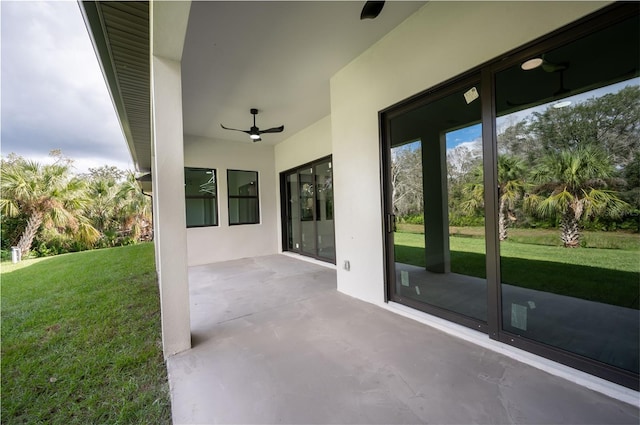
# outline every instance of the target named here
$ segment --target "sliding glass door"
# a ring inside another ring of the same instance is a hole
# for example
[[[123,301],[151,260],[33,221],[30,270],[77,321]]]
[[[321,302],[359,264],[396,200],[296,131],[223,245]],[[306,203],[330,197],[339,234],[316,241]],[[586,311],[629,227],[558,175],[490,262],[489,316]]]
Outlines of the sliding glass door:
[[[495,83],[498,187],[500,191],[498,208],[501,309],[501,327],[506,334],[517,335],[519,345],[537,343],[542,353],[558,349],[613,367],[631,375],[638,375],[640,334],[639,293],[640,272],[638,224],[640,157],[639,19],[635,16],[568,43],[534,52],[529,57],[495,73]]]
[[[283,249],[330,262],[335,263],[335,244],[333,210],[333,185],[331,157],[327,157],[281,174],[281,186],[283,234]]]
[[[388,202],[388,220],[392,226],[388,230],[390,294],[391,299],[475,327],[483,327],[487,319],[487,289],[485,267],[485,239],[484,234],[482,128],[479,96],[480,84],[478,76],[444,90],[438,95],[389,115],[388,125],[386,157],[390,171],[390,198]]]
[[[638,390],[640,357],[640,242],[638,220],[640,201],[640,22],[637,7],[618,4],[566,30],[496,60],[452,82],[448,82],[381,112],[382,158],[388,299],[487,332],[490,337]]]
[[[313,167],[300,169],[297,174],[299,183],[298,189],[300,210],[300,222],[292,224],[300,227],[301,243],[299,248],[301,252],[308,255],[315,256],[317,251],[316,230],[315,200],[316,192],[315,177]]]

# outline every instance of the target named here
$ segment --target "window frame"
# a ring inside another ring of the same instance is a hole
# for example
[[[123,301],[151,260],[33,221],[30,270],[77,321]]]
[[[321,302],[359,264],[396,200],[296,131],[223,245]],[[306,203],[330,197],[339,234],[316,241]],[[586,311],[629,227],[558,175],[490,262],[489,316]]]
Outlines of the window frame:
[[[486,187],[494,190],[485,190],[486,279],[488,284],[487,327],[483,329],[457,317],[444,317],[448,313],[438,314],[447,320],[485,332],[489,338],[566,365],[635,390],[639,388],[638,374],[559,348],[512,333],[503,328],[502,311],[501,275],[498,233],[498,205],[497,166],[498,150],[496,128],[496,111],[495,77],[498,73],[526,60],[600,31],[637,15],[637,4],[615,3],[516,48],[386,108],[378,112],[380,165],[381,169],[381,187],[383,198],[381,211],[384,248],[385,302],[393,302],[392,285],[394,281],[393,257],[390,252],[393,247],[388,234],[393,232],[395,219],[390,201],[390,157],[388,150],[390,135],[390,120],[396,115],[413,108],[421,102],[429,102],[448,93],[453,87],[474,76],[480,75],[482,111],[483,166]],[[406,305],[421,310],[420,306]]]
[[[228,222],[229,226],[252,225],[261,224],[260,211],[259,186],[259,172],[250,170],[227,169],[227,189],[228,211]],[[256,195],[232,195],[230,189],[230,175],[232,172],[255,173],[256,178],[255,182],[256,190]],[[231,210],[231,203],[233,199],[255,199],[256,203],[255,212],[256,221],[247,221],[232,223]]]
[[[333,164],[332,154],[281,172],[280,173],[280,190],[281,196],[280,200],[281,210],[280,218],[281,222],[281,230],[282,250],[288,252],[292,252],[324,262],[332,264],[336,264],[335,252],[333,258],[318,255],[317,236],[319,206],[318,201],[318,194],[314,189],[314,196],[313,219],[313,223],[315,230],[315,241],[314,253],[305,252],[302,248],[289,247],[289,240],[288,221],[290,218],[288,214],[290,206],[289,201],[294,195],[300,200],[300,171],[305,169],[312,168],[313,170],[314,186],[316,177],[316,168],[320,165],[329,163]],[[331,216],[330,220],[334,222],[333,234],[335,250],[335,199],[332,186],[332,199]],[[295,175],[297,179],[295,193],[292,193],[287,183],[287,176]],[[298,233],[302,233],[301,227],[302,221],[301,212],[298,211],[299,216]],[[300,203],[298,203],[296,208],[300,208]]]
[[[196,167],[192,167],[184,166],[185,187],[187,186],[186,178],[187,170],[194,171],[202,171],[204,172],[211,171],[214,177],[215,193],[208,196],[200,196],[188,195],[185,188],[185,223],[186,228],[219,227],[219,215],[218,192],[218,176],[217,169],[213,168]],[[214,220],[214,224],[190,225],[187,222],[187,207],[188,209],[187,200],[192,199],[212,200],[214,208],[214,212],[213,216]]]

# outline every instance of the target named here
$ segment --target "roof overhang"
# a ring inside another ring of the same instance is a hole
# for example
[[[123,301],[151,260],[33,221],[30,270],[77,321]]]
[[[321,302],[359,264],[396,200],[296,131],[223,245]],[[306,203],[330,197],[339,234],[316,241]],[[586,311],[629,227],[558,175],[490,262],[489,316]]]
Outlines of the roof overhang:
[[[149,5],[148,1],[136,2],[120,2],[78,1],[111,97],[136,170],[140,172],[149,172],[151,168],[150,72],[149,15]]]
[[[184,2],[79,1],[80,7],[134,163],[137,171],[143,173],[151,171],[152,149],[150,70],[150,53],[170,58],[179,55],[182,68],[182,98],[184,134],[216,140],[252,143],[244,133],[225,131],[220,126],[244,127],[250,118],[249,108],[258,108],[260,125],[270,127],[285,124],[285,133],[270,135],[260,143],[275,145],[330,114],[330,80],[334,74],[361,54],[423,5],[424,1],[390,1],[376,20],[359,20],[363,1],[232,1],[196,2],[186,7]],[[186,24],[179,31],[176,27],[178,21]],[[185,10],[189,18],[177,19]],[[182,32],[182,37],[174,37],[177,32]],[[151,38],[151,22],[155,27]]]
[[[136,178],[136,180],[141,189],[143,194],[150,195],[152,192],[152,175],[150,172],[148,173],[143,174]]]

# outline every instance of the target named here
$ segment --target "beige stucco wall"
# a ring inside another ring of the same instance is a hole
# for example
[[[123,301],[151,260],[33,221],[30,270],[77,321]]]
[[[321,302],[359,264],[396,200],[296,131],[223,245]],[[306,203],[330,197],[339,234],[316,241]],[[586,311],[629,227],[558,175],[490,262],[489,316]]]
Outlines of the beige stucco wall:
[[[602,2],[445,2],[431,1],[373,46],[332,77],[331,82],[331,114],[334,172],[334,184],[338,278],[338,290],[372,303],[381,303],[384,299],[383,249],[378,122],[378,111],[455,76],[594,11],[608,3]],[[351,270],[347,271],[341,268],[344,260],[350,260]]]
[[[275,146],[275,171],[274,178],[276,186],[277,206],[277,230],[274,234],[278,244],[278,251],[282,253],[282,224],[280,219],[281,215],[279,181],[280,173],[304,164],[327,156],[331,154],[332,145],[331,132],[331,117],[327,116],[299,132],[293,135]]]
[[[277,219],[276,202],[277,186],[273,177],[275,173],[274,147],[270,145],[209,139],[185,135],[184,150],[184,166],[216,169],[218,181],[218,226],[193,228],[187,229],[187,257],[189,266],[198,265],[241,258],[274,254],[277,253],[277,238],[275,232]],[[229,226],[227,191],[227,169],[258,172],[258,185],[260,209],[260,224],[253,224]]]
[[[301,131],[293,135],[275,146],[275,164],[276,172],[279,173],[326,156],[330,155],[332,147],[331,132],[331,115],[325,117]]]

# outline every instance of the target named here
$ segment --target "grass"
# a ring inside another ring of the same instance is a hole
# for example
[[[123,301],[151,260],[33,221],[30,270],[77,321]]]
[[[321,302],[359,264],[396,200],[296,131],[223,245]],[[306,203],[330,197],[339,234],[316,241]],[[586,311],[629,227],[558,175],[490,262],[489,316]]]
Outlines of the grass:
[[[159,297],[155,274],[153,244],[147,244],[82,252],[26,261],[14,265],[3,263],[1,275],[2,305],[2,378],[2,424],[90,424],[171,423],[168,383],[161,348]]]
[[[581,242],[585,248],[617,249],[635,251],[640,251],[640,233],[633,233],[620,231],[616,232],[581,231]],[[526,244],[552,246],[561,247],[560,231],[556,229],[526,229],[510,228],[508,231],[508,241]],[[484,227],[455,227],[451,226],[449,232],[451,236],[470,237],[484,237]],[[398,223],[397,226],[398,231],[404,233],[424,233],[424,226],[404,223]]]
[[[636,309],[640,308],[640,252],[632,250],[621,250],[590,248],[569,249],[561,247],[529,244],[511,241],[505,241],[500,244],[502,281],[513,285]],[[485,254],[485,241],[481,238],[462,236],[450,236],[451,262],[452,272],[486,278]],[[395,236],[395,247],[396,261],[424,267],[424,235],[415,233],[405,233],[397,232]]]

